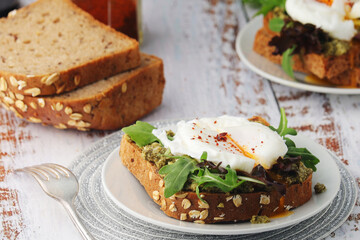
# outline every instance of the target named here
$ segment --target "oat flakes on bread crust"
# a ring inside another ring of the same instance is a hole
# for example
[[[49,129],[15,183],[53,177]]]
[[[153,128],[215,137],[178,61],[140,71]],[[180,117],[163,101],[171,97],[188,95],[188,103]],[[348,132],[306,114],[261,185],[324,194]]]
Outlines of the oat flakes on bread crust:
[[[62,129],[72,128],[84,131],[91,129],[108,130],[117,129],[130,124],[148,113],[161,104],[163,91],[165,83],[162,60],[154,56],[145,54],[141,54],[141,64],[138,68],[121,73],[106,79],[101,80],[70,92],[58,95],[39,97],[25,96],[21,94],[12,92],[9,88],[5,88],[4,81],[0,77],[0,102],[5,108],[14,112],[17,117],[23,118],[28,121],[45,125],[51,125],[57,128]]]
[[[311,183],[312,174],[301,184],[294,184],[286,187],[286,195],[283,197],[278,191],[235,194],[217,193],[209,193],[201,192],[201,196],[207,203],[202,202],[198,197],[195,192],[181,192],[176,194],[169,198],[164,198],[164,180],[159,174],[156,166],[152,163],[142,158],[141,149],[125,135],[121,140],[120,153],[120,157],[122,162],[139,181],[142,185],[151,199],[157,203],[165,214],[176,219],[198,223],[210,223],[242,221],[249,220],[254,215],[265,215],[270,217],[278,214],[286,210],[300,206],[308,201],[312,195]]]
[[[139,47],[137,41],[97,21],[89,14],[79,8],[69,0],[39,0],[12,13],[6,18],[0,18],[0,76],[12,92],[30,96],[51,95],[63,93],[116,74],[129,69],[137,67],[140,63]]]

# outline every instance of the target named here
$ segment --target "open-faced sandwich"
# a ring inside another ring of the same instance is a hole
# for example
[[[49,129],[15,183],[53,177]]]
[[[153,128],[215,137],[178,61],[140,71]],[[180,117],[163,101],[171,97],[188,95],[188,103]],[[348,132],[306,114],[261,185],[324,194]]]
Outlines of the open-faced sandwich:
[[[285,135],[296,135],[296,130],[287,127],[287,121],[282,108],[280,124],[276,130],[260,117],[254,117],[248,120],[243,118],[226,116],[215,118],[204,118],[178,122],[176,126],[168,129],[158,129],[147,123],[139,121],[135,124],[122,129],[126,133],[121,141],[120,156],[123,163],[144,187],[150,197],[161,206],[161,210],[169,216],[177,219],[199,223],[233,222],[250,220],[254,223],[268,222],[270,217],[280,214],[305,203],[312,197],[312,175],[319,160],[305,148],[297,148],[292,140]]]
[[[265,57],[271,61],[282,65],[283,69],[289,76],[294,77],[293,71],[297,71],[307,73],[307,77],[309,81],[323,81],[338,85],[350,87],[360,87],[360,1],[354,0],[259,0],[261,8],[258,14],[264,14],[263,26],[257,33],[255,39],[253,48],[255,52]]]

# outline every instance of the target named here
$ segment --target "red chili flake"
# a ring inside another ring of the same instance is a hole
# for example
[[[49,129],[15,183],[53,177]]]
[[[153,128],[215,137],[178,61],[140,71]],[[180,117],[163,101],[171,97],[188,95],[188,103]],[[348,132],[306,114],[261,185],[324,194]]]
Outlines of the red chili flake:
[[[214,121],[214,124],[217,124],[217,121]]]
[[[206,141],[204,142],[209,144],[209,141]]]
[[[195,138],[191,138],[191,140],[195,140]]]
[[[200,136],[196,137],[201,140],[203,138]]]
[[[255,152],[255,148],[251,148],[252,152],[254,153]]]
[[[216,146],[219,146],[219,143],[216,142]]]
[[[220,133],[216,136],[216,140],[221,141],[225,141],[223,142],[227,141],[227,136],[226,138],[227,133],[225,132],[221,133]]]
[[[203,133],[203,131],[200,131],[200,133]]]
[[[196,128],[192,127],[193,130]]]
[[[263,144],[263,141],[260,142]]]

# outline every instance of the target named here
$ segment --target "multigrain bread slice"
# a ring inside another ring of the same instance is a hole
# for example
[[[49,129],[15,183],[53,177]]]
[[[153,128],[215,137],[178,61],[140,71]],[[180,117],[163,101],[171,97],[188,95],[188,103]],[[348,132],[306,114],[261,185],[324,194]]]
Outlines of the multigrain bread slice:
[[[129,69],[137,67],[140,63],[139,47],[137,41],[128,37],[97,21],[90,15],[79,8],[69,0],[40,0],[12,13],[6,18],[0,19],[0,74],[1,80],[12,92],[32,96],[60,94],[116,74]]]
[[[349,85],[355,87],[360,87],[360,77],[359,73],[360,67],[360,43],[357,41],[352,41],[350,50],[345,54],[338,56],[326,56],[323,54],[319,54],[311,53],[300,56],[299,54],[293,55],[293,70],[308,74],[312,74],[321,79],[339,85]],[[282,55],[272,55],[275,51],[275,47],[268,44],[274,37],[279,35],[278,33],[274,32],[269,29],[269,21],[272,17],[272,11],[264,17],[263,26],[257,33],[254,40],[253,50],[257,53],[263,56],[269,60],[277,64],[281,64],[282,59]]]
[[[15,93],[8,89],[5,91],[0,91],[0,99],[4,107],[14,112],[18,117],[23,118],[31,122],[40,123],[53,126],[60,129],[73,128],[80,130],[98,129],[105,130],[117,129],[130,124],[148,113],[161,104],[163,91],[165,83],[162,60],[154,56],[143,54],[141,56],[141,65],[137,68],[88,85],[68,93],[53,96],[37,97],[25,96],[21,94]]]
[[[210,193],[202,192],[200,194],[207,203],[202,202],[197,196],[195,192],[181,192],[176,194],[169,198],[164,198],[164,180],[159,174],[155,164],[143,159],[141,149],[125,135],[121,140],[120,153],[120,157],[122,162],[139,181],[142,185],[151,199],[159,205],[164,213],[169,216],[180,220],[201,223],[235,222],[249,220],[255,215],[265,215],[269,217],[274,216],[285,211],[299,206],[305,203],[311,198],[312,194],[311,183],[312,185],[312,174],[301,184],[294,184],[286,187],[286,193],[283,197],[278,191],[249,193],[241,194]]]

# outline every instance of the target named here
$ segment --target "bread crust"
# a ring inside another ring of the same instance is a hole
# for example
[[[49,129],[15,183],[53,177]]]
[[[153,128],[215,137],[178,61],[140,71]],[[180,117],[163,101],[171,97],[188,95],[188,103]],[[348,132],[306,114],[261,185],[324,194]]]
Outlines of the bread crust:
[[[132,123],[148,113],[161,104],[163,91],[165,83],[162,60],[154,56],[142,54],[142,62],[141,66],[135,69],[119,74],[108,79],[99,81],[69,93],[54,96],[34,97],[14,93],[8,89],[5,91],[0,91],[0,99],[4,107],[14,112],[16,116],[32,122],[53,126],[60,129],[73,128],[84,131],[89,129],[110,130],[121,128]],[[93,93],[85,95],[78,92],[83,91],[85,88],[90,88]],[[106,81],[110,81],[114,82],[102,90],[96,91],[104,84],[109,85]]]
[[[104,33],[115,35],[122,41],[129,43],[128,47],[116,51],[103,56],[90,59],[86,62],[82,62],[67,69],[59,71],[44,72],[43,74],[33,75],[27,75],[15,72],[5,71],[0,68],[0,75],[6,82],[8,87],[12,92],[24,95],[35,96],[52,95],[67,92],[105,78],[115,75],[120,72],[134,68],[140,65],[140,55],[138,42],[102,23],[96,20],[89,14],[79,8],[69,0],[63,0],[64,3],[68,5],[69,10],[83,16],[92,24],[98,26],[104,30]],[[40,15],[42,13],[37,13],[31,10],[38,5],[45,4],[47,0],[39,0],[23,8],[19,9],[15,15],[7,18],[16,18],[17,13],[26,12],[29,14],[36,14]],[[57,80],[53,81],[45,81],[51,77]],[[7,22],[6,17],[0,22]],[[55,54],[54,61],[57,58]]]
[[[234,222],[250,220],[253,215],[265,215],[269,217],[274,216],[285,211],[299,206],[305,203],[311,198],[312,194],[311,184],[312,176],[311,174],[304,183],[291,185],[286,188],[286,194],[283,198],[280,193],[276,191],[268,192],[261,192],[241,194],[209,193],[200,193],[207,204],[205,204],[199,200],[195,192],[181,192],[169,198],[164,198],[164,180],[159,174],[155,165],[143,159],[141,155],[141,149],[133,142],[125,136],[121,139],[120,156],[122,162],[128,169],[139,181],[142,185],[151,199],[159,205],[161,210],[168,216],[185,221],[200,223]]]

